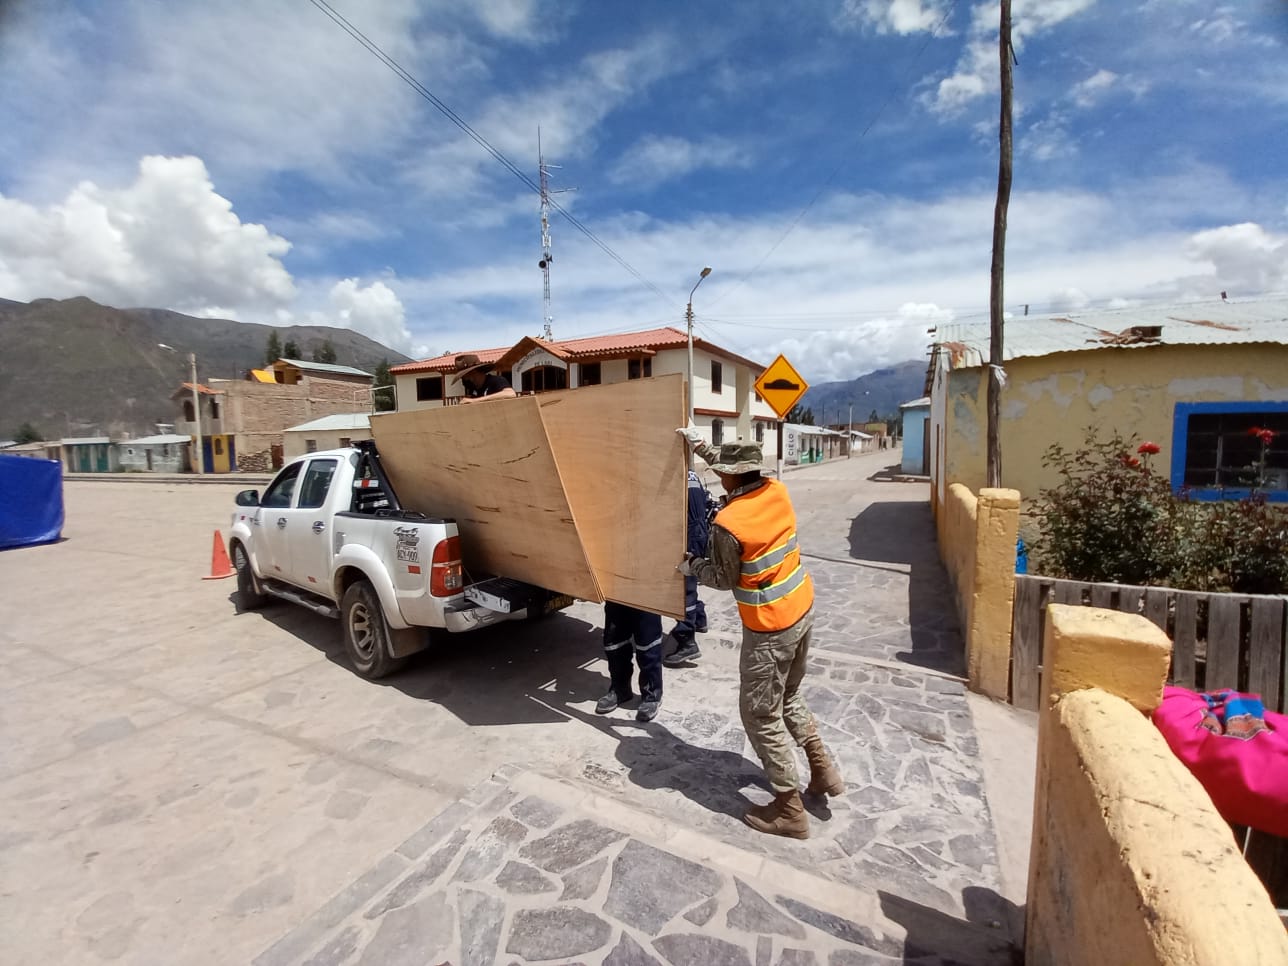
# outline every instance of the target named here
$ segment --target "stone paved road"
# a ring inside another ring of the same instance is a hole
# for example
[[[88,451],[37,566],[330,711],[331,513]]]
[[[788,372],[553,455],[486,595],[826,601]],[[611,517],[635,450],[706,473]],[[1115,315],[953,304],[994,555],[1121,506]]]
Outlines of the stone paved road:
[[[553,765],[503,768],[481,794],[447,812],[372,870],[366,886],[319,914],[263,955],[262,964],[376,962],[682,964],[1010,963],[1010,908],[1001,895],[997,843],[984,794],[978,743],[963,684],[961,646],[947,581],[937,560],[925,486],[887,481],[887,453],[795,471],[786,478],[800,511],[801,540],[818,587],[817,626],[806,695],[847,780],[847,794],[826,804],[811,801],[812,837],[804,842],[754,835],[739,820],[748,803],[770,797],[737,715],[737,615],[729,596],[704,591],[710,622],[702,659],[690,668],[667,671],[664,711],[654,723],[639,726],[627,710],[605,718],[591,714],[591,695],[532,692],[529,700],[609,741],[587,742],[584,754]],[[597,624],[597,608],[579,604],[575,616]]]

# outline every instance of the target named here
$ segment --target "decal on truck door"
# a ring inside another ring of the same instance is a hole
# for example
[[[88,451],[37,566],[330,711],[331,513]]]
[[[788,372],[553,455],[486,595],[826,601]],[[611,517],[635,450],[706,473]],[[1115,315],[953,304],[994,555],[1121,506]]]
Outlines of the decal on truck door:
[[[396,527],[394,531],[397,542],[396,549],[396,559],[403,562],[420,563],[419,546],[420,530],[415,527]]]

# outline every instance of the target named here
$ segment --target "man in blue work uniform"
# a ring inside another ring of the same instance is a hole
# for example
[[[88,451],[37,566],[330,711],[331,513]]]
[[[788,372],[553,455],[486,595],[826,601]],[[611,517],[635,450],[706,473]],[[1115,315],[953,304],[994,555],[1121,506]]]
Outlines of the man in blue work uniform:
[[[696,640],[696,634],[707,632],[707,619],[704,604],[698,595],[698,578],[685,575],[685,617],[674,626],[664,644],[663,664],[667,667],[679,667],[700,657],[701,652]],[[696,472],[690,468],[687,474],[687,552],[694,557],[701,557],[706,555],[710,521],[715,504]]]
[[[656,717],[662,700],[662,622],[660,616],[618,603],[606,601],[603,643],[610,674],[610,689],[596,702],[596,714],[608,714],[635,699],[632,687],[633,656],[639,667],[639,685],[642,699],[635,718],[644,723]]]

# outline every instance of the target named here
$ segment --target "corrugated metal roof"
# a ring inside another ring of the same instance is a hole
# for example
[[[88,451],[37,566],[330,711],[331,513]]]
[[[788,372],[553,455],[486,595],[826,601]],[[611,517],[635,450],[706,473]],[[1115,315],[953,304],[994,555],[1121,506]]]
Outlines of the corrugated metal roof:
[[[1265,343],[1288,344],[1288,295],[1242,301],[1218,300],[1085,311],[1008,319],[1005,325],[1003,360],[1044,356],[1056,353],[1111,348],[1136,348],[1152,345],[1200,345]],[[939,324],[934,342],[951,370],[984,366],[989,354],[989,322]],[[1157,338],[1151,337],[1150,327],[1162,327]]]
[[[285,363],[294,367],[310,371],[324,372],[333,374],[358,376],[372,378],[372,374],[352,367],[333,364],[328,364],[302,360],[282,358],[276,361],[273,365],[275,366],[280,363]]]
[[[110,443],[109,437],[104,436],[102,437],[72,438],[63,438],[58,442],[62,445],[78,445],[101,444]]]
[[[369,415],[365,413],[355,414],[338,414],[322,417],[303,424],[287,428],[284,432],[290,432],[294,431],[305,432],[339,431],[360,429],[369,431],[370,425]]]
[[[931,402],[929,395],[921,398],[900,404],[900,408],[908,408],[920,406],[929,406]]]
[[[687,333],[669,326],[654,329],[567,340],[540,341],[542,345],[551,349],[556,355],[565,356],[571,361],[595,360],[622,356],[631,352],[646,353],[666,349],[687,347]],[[464,352],[471,352],[477,355],[481,362],[497,362],[515,346],[496,349],[464,350],[421,361],[389,367],[392,375],[426,372],[452,372],[456,356]],[[764,369],[763,365],[695,336],[693,345],[710,353],[724,357],[757,370]]]

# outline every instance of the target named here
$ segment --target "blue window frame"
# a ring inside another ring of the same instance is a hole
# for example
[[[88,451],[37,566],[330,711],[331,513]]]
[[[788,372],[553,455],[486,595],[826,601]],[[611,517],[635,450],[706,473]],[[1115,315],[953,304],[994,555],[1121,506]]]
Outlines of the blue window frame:
[[[1265,486],[1262,491],[1271,502],[1288,502],[1288,401],[1176,403],[1175,407],[1170,482],[1174,491],[1186,490],[1196,501],[1240,500],[1249,495],[1254,482],[1252,464],[1260,459],[1262,443],[1249,431],[1255,428],[1270,429],[1276,434],[1266,453]]]

